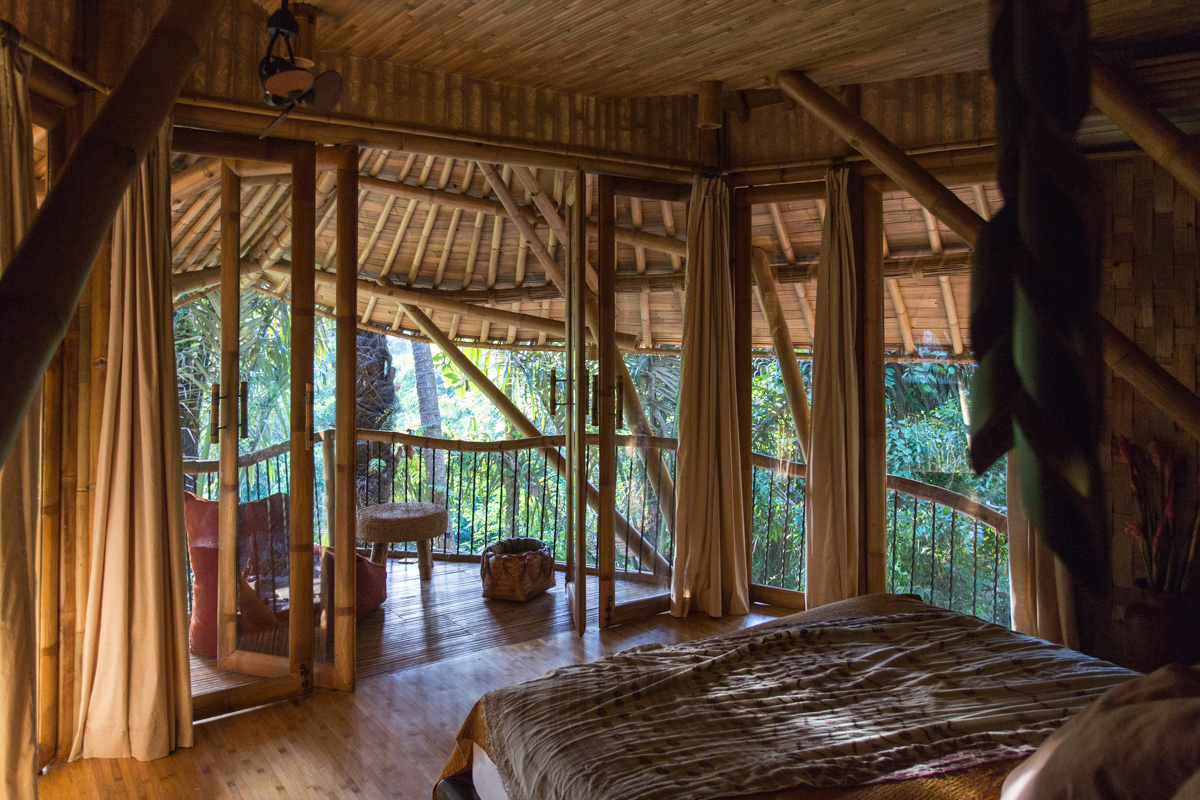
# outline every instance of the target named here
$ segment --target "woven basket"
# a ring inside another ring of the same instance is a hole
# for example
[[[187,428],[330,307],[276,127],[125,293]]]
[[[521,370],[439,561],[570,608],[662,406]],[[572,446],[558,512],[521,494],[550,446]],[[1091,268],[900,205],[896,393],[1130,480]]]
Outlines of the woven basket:
[[[507,539],[491,545],[482,552],[481,575],[484,598],[524,602],[552,588],[555,582],[554,560],[548,547],[540,540],[523,538]]]

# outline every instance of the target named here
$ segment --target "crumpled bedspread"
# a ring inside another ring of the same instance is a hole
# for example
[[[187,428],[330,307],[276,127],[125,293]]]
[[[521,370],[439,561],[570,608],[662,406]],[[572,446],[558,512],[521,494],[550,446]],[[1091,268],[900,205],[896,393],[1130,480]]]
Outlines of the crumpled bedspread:
[[[1106,662],[960,614],[931,608],[866,618],[777,626],[670,646],[646,645],[594,662],[554,670],[540,679],[488,693],[480,700],[491,752],[511,800],[618,800],[726,797],[800,787],[835,787],[914,778],[1027,755],[1066,720],[1110,688],[1137,675]]]

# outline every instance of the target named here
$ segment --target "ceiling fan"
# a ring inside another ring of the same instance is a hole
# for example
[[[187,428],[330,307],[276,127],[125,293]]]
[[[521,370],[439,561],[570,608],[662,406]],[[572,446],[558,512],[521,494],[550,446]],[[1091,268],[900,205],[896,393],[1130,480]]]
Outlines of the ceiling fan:
[[[326,114],[336,105],[342,92],[343,82],[341,75],[332,69],[314,77],[310,69],[315,66],[313,60],[295,55],[293,43],[299,39],[300,29],[296,18],[288,6],[288,0],[281,0],[281,7],[270,15],[266,28],[271,37],[266,54],[260,62],[258,72],[263,87],[265,104],[274,107],[285,106],[283,110],[260,135],[260,139],[268,136],[300,104],[319,114]],[[277,44],[281,44],[280,53],[276,53]]]

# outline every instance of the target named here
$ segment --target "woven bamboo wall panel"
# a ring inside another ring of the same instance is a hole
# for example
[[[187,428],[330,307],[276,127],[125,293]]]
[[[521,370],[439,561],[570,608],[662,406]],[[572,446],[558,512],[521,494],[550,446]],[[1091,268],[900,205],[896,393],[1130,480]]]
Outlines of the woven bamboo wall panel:
[[[1147,157],[1141,156],[1098,163],[1097,167],[1104,189],[1104,278],[1100,311],[1190,389],[1197,389],[1197,283],[1198,279],[1196,199]],[[1117,451],[1115,438],[1122,435],[1143,446],[1154,440],[1185,456],[1194,471],[1199,451],[1196,442],[1124,381],[1105,371],[1106,426],[1101,463],[1107,471],[1112,516],[1114,585],[1127,588],[1144,571],[1133,541],[1124,532],[1126,524],[1137,516],[1126,468]],[[1182,509],[1193,508],[1198,499],[1195,481],[1187,480],[1182,485]]]
[[[15,26],[23,35],[67,61],[71,60],[75,3],[71,0],[0,0],[0,18]]]
[[[986,72],[974,71],[862,84],[860,91],[861,115],[903,149],[986,140],[994,137],[994,87]],[[790,111],[782,104],[752,109],[749,121],[744,125],[731,115],[727,119],[729,160],[742,167],[848,155],[853,151],[844,141],[832,134],[826,126],[798,107]]]

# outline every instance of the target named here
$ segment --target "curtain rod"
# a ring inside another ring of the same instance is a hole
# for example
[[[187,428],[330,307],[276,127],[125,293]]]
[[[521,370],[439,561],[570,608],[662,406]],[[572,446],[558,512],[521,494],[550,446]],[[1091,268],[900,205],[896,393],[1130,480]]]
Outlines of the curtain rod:
[[[92,89],[107,95],[112,92],[110,87],[62,60],[46,49],[24,36],[15,26],[4,20],[0,20],[0,41],[7,41],[15,43],[18,48]]]

